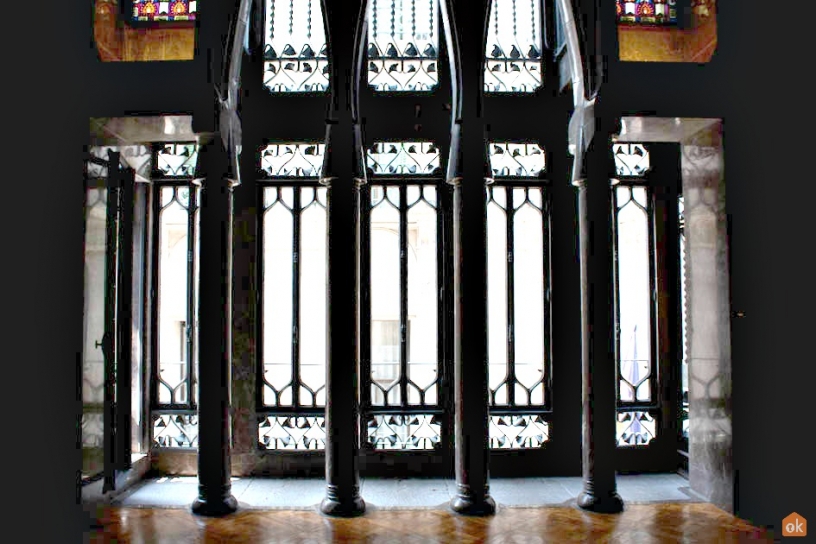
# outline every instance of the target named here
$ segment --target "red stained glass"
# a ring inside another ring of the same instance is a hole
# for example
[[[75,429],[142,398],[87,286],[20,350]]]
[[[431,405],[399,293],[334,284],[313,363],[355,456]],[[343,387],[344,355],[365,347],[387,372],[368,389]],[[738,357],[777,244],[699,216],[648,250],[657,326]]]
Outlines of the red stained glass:
[[[197,0],[133,0],[133,20],[137,21],[154,22],[165,22],[192,21],[196,20]]]

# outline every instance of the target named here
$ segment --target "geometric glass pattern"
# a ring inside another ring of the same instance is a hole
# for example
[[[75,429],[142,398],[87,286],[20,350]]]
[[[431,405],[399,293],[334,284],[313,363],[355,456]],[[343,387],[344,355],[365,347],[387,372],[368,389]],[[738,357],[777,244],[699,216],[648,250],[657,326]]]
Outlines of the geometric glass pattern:
[[[182,176],[191,177],[195,175],[195,170],[198,157],[198,146],[194,143],[186,143],[182,144],[164,144],[157,154],[157,169],[164,175],[168,177],[175,177]]]
[[[619,23],[653,25],[672,25],[677,23],[677,17],[676,0],[617,0],[617,19]]]
[[[426,414],[381,414],[372,416],[368,423],[368,442],[377,450],[431,450],[440,442],[441,424],[441,416]]]
[[[262,283],[261,288],[261,372],[258,382],[263,407],[271,411],[277,408],[315,409],[326,406],[326,393],[327,237],[327,188],[313,183],[306,187],[267,186],[263,188],[263,207],[260,217]]]
[[[159,22],[192,21],[196,19],[196,0],[172,0],[166,1],[158,0],[133,0],[133,8],[132,19],[136,21]]]
[[[522,0],[492,0],[486,47],[486,60],[484,76],[484,91],[488,93],[532,93],[542,85],[542,61],[541,0],[531,0],[522,4]]]
[[[261,149],[261,169],[271,177],[307,177],[316,178],[320,177],[323,167],[325,144],[303,143],[282,143],[280,144],[270,144]]]
[[[652,398],[652,302],[651,293],[652,277],[651,270],[649,193],[647,187],[616,185],[614,199],[616,212],[615,233],[618,321],[619,398],[621,402],[650,402]]]
[[[326,438],[325,417],[321,416],[268,416],[261,419],[258,430],[259,434],[259,445],[262,449],[273,450],[324,450]]]
[[[640,411],[626,411],[617,413],[616,429],[617,445],[626,447],[631,446],[640,446],[649,444],[656,436],[656,423],[654,419],[648,412]]]
[[[265,0],[266,13],[265,22],[265,36],[263,56],[264,64],[264,84],[272,93],[323,92],[329,88],[329,62],[327,54],[327,44],[321,0]]]
[[[544,150],[536,143],[489,142],[489,159],[493,177],[537,177],[546,169],[546,156]]]
[[[369,0],[367,17],[369,42],[367,56],[368,83],[376,92],[419,92],[432,90],[438,83],[438,43],[440,26],[438,0]]]
[[[371,169],[375,175],[435,175],[440,168],[440,151],[432,142],[425,142],[377,142],[367,153],[367,167]]]
[[[542,447],[549,439],[549,425],[541,415],[490,415],[489,428],[490,449],[533,449]]]
[[[618,176],[642,176],[650,169],[649,155],[648,151],[643,144],[615,143],[612,147]]]
[[[180,415],[182,414],[163,414],[159,415],[154,415],[153,434],[154,443],[159,447],[186,448],[194,448],[198,447],[198,416],[194,414]]]

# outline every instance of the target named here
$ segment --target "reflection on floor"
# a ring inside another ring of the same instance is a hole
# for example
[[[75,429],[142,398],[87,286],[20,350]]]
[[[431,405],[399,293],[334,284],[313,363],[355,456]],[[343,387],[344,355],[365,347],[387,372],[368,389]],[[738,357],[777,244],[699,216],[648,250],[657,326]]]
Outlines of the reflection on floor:
[[[629,504],[623,513],[616,515],[591,514],[576,507],[499,508],[496,515],[484,518],[459,516],[447,510],[369,510],[362,518],[344,519],[327,518],[313,511],[243,510],[223,518],[200,518],[182,509],[128,508],[113,508],[101,513],[102,528],[90,530],[87,541],[92,543],[115,542],[186,544],[199,542],[258,543],[279,542],[296,543],[348,542],[373,544],[398,543],[518,543],[529,544],[587,542],[594,544],[619,543],[649,544],[686,542],[691,543],[713,543],[772,542],[772,536],[708,504],[702,503],[660,503],[656,504]]]
[[[293,479],[233,478],[232,491],[242,509],[266,509],[313,510],[325,496],[325,479]],[[369,506],[381,509],[411,509],[446,508],[455,491],[455,481],[442,479],[408,479],[404,480],[364,478],[361,482],[362,496]],[[582,480],[578,477],[526,478],[513,479],[493,478],[490,482],[491,494],[500,506],[517,507],[529,507],[571,505],[582,488]],[[188,508],[197,496],[199,483],[195,477],[164,477],[144,481],[124,493],[114,502],[114,506],[137,507],[165,507]],[[658,502],[694,502],[698,500],[688,488],[688,481],[675,474],[618,475],[618,491],[627,504]]]

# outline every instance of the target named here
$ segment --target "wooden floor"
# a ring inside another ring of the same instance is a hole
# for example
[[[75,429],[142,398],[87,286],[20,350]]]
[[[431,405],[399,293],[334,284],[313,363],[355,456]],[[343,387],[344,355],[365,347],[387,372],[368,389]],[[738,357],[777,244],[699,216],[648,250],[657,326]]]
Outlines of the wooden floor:
[[[329,542],[378,543],[517,543],[522,544],[583,542],[640,544],[677,542],[709,544],[774,541],[767,533],[708,504],[700,503],[629,504],[620,515],[592,514],[573,507],[521,508],[500,508],[495,516],[484,518],[463,517],[444,510],[371,510],[363,517],[351,519],[327,518],[316,512],[298,511],[243,510],[224,518],[200,518],[183,509],[111,508],[102,512],[100,519],[103,527],[95,529],[89,534],[91,543],[253,543],[316,543]]]

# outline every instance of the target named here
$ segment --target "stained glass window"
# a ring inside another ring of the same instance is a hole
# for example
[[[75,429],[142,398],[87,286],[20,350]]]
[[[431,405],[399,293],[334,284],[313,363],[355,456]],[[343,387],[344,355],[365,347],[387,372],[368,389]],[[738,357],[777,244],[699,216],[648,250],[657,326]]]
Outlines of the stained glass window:
[[[510,142],[490,142],[489,147],[489,159],[493,177],[517,177],[536,178],[545,170],[546,162],[544,150],[536,143]]]
[[[531,93],[542,85],[542,21],[540,0],[492,0],[486,47],[486,55],[484,91],[494,93]]]
[[[432,175],[437,173],[441,167],[439,150],[432,142],[378,142],[367,152],[367,167],[371,169],[375,175]]]
[[[271,91],[277,93],[302,92],[323,92],[329,88],[329,66],[325,28],[321,0],[265,0],[266,10],[264,52],[264,85]]]
[[[167,1],[159,0],[133,0],[133,12],[132,16],[134,21],[155,22],[165,22],[194,21],[196,18],[197,0],[171,0]]]
[[[369,84],[377,91],[403,92],[414,91],[431,91],[438,83],[439,13],[438,0],[369,0],[367,17],[369,38],[367,66]]]
[[[617,175],[622,176],[642,176],[650,169],[649,152],[643,144],[636,144],[622,143],[620,144],[613,144],[612,148],[615,162]]]
[[[676,6],[677,0],[617,0],[617,19],[619,23],[655,25],[672,25],[677,23],[677,11]]]

